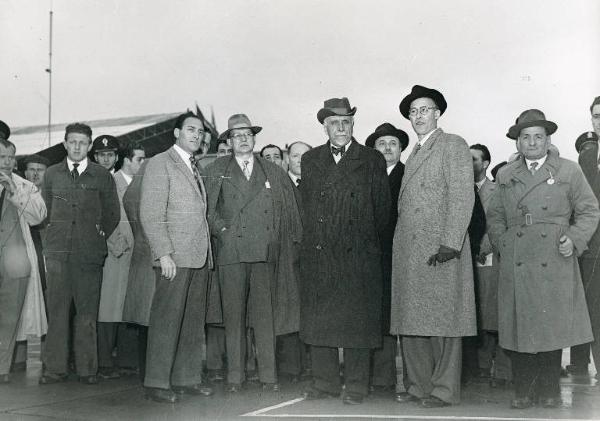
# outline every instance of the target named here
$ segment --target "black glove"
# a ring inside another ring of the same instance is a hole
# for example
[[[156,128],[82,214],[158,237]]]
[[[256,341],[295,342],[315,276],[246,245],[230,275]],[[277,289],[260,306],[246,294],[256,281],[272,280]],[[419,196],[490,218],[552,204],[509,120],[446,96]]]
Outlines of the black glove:
[[[460,257],[460,252],[451,248],[447,247],[443,245],[440,245],[437,253],[433,255],[429,258],[427,263],[431,266],[431,265],[436,266],[436,262],[443,263],[452,259]]]

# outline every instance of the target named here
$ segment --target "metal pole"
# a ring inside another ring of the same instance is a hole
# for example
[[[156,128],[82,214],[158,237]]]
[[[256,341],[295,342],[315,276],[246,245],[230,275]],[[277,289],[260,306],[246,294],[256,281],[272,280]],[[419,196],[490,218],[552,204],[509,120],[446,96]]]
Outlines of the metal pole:
[[[51,147],[51,124],[52,102],[52,48],[53,16],[53,12],[54,11],[50,10],[49,15],[49,66],[46,70],[49,76],[49,88],[48,111],[48,146]]]

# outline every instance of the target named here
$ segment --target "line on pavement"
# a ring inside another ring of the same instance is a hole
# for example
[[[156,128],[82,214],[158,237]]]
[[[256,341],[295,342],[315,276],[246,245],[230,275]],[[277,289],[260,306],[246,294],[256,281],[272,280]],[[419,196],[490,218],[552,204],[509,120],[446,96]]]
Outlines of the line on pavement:
[[[266,414],[263,412],[256,411],[241,415],[252,417],[293,418],[312,418],[321,419],[325,418],[332,419],[336,418],[343,419],[351,418],[364,419],[393,419],[400,420],[404,419],[415,420],[462,420],[485,421],[589,421],[589,419],[575,418],[543,418],[521,417],[502,417],[480,416],[456,416],[446,415],[442,416],[422,415],[386,415],[364,414]],[[265,408],[259,411],[265,411],[270,409]]]
[[[288,406],[302,401],[305,399],[302,397],[283,402],[279,404],[271,406],[261,409],[254,411],[242,415],[240,416],[248,417],[259,416],[265,413],[266,412]]]

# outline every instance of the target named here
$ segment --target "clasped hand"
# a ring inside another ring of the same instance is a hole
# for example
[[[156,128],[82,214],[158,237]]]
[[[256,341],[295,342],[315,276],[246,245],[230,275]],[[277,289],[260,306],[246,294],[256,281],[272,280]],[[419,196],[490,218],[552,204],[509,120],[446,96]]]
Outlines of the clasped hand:
[[[443,263],[452,259],[460,257],[460,252],[451,248],[447,247],[443,245],[440,245],[437,253],[429,257],[427,264],[431,266],[431,265],[436,266],[437,263]]]

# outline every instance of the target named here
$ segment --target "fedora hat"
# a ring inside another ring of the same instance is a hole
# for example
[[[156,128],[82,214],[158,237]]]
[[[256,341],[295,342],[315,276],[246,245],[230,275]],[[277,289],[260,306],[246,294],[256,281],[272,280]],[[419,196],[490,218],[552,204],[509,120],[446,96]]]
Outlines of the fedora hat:
[[[576,139],[575,146],[577,152],[580,153],[586,143],[597,144],[598,142],[598,137],[596,133],[592,131],[588,131],[583,133]]]
[[[398,129],[390,123],[385,122],[376,128],[374,132],[367,137],[365,144],[367,146],[373,148],[377,139],[383,136],[392,136],[398,138],[400,142],[401,146],[401,150],[404,151],[409,143],[409,138],[406,132],[400,129]]]
[[[250,129],[254,135],[258,133],[262,130],[262,127],[252,125],[249,118],[244,114],[235,114],[230,116],[228,120],[228,129],[221,134],[218,139],[223,140],[228,138],[231,130],[238,129]]]
[[[318,111],[317,116],[318,121],[322,124],[327,117],[334,116],[354,116],[356,112],[357,108],[355,107],[351,107],[349,101],[347,97],[343,97],[341,98],[332,98],[324,101],[324,106]]]
[[[523,111],[516,120],[514,125],[510,127],[506,136],[511,139],[516,140],[518,137],[522,129],[532,127],[544,127],[547,135],[550,135],[557,131],[557,126],[554,122],[547,120],[543,112],[537,109],[528,109],[530,110]]]
[[[439,91],[419,85],[414,85],[412,89],[410,94],[409,94],[403,98],[399,105],[399,109],[402,115],[407,119],[409,119],[410,106],[413,101],[419,98],[429,98],[434,101],[437,107],[440,111],[440,116],[444,113],[447,108],[447,103],[443,95]]]

